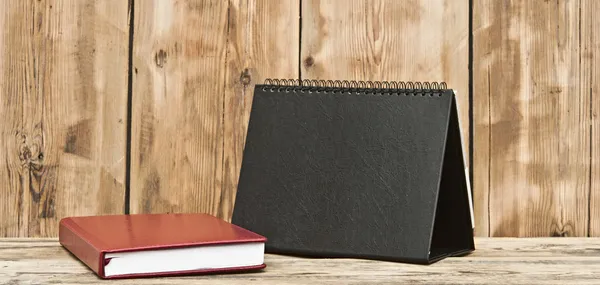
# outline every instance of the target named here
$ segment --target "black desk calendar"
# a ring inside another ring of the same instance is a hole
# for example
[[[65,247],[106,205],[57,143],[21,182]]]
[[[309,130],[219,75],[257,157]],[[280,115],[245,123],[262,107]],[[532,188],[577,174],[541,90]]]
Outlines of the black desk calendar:
[[[254,95],[232,222],[267,237],[266,252],[315,257],[348,257],[428,264],[449,256],[463,255],[474,250],[472,202],[463,151],[455,94],[445,83],[300,80],[273,79],[255,87]]]

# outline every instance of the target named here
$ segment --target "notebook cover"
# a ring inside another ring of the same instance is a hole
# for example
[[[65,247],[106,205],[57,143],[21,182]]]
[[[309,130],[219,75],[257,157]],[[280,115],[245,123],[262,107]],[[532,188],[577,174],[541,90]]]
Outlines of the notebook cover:
[[[116,278],[162,276],[247,270],[265,268],[264,264],[257,266],[236,268],[195,270],[141,274],[122,275],[106,277],[103,271],[105,262],[103,254],[111,252],[121,252],[186,247],[206,245],[257,242],[263,242],[267,240],[262,236],[207,214],[140,214],[138,215],[121,215],[72,217],[61,219],[59,229],[59,240],[62,245],[102,278]]]
[[[271,86],[256,85],[232,222],[268,237],[266,252],[322,257],[350,257],[422,263],[430,263],[429,253],[441,176],[449,117],[454,95],[452,90],[441,90],[433,94],[349,94],[340,89],[336,92],[310,92],[310,88],[290,87],[275,88]]]

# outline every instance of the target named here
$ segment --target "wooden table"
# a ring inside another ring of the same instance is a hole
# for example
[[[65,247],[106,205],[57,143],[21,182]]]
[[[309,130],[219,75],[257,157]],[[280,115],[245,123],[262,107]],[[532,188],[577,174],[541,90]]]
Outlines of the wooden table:
[[[480,238],[475,240],[477,249],[472,255],[456,258],[449,258],[429,266],[353,259],[312,259],[273,255],[266,255],[267,268],[262,272],[246,274],[238,274],[122,280],[106,282],[102,280],[60,246],[56,239],[0,239],[0,284],[95,284],[104,282],[110,284],[308,284],[404,283],[425,284],[600,284],[600,238],[549,238],[527,239],[503,238]]]

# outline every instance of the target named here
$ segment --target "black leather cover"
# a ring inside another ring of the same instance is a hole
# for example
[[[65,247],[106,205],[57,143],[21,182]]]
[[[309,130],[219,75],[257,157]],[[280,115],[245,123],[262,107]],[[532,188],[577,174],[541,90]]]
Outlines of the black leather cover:
[[[304,91],[290,92],[256,85],[232,223],[268,237],[265,252],[320,257],[352,257],[420,263],[429,263],[447,256],[466,253],[474,249],[473,238],[462,149],[453,90],[441,90],[424,96],[407,93],[394,95],[372,94],[327,94]]]

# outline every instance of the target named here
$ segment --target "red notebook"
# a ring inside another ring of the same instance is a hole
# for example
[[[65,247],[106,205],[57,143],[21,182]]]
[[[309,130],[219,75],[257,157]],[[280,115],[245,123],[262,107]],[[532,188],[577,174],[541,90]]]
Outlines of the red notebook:
[[[60,221],[59,236],[60,243],[102,278],[118,278],[177,275],[251,270],[264,268],[264,251],[265,237],[206,214],[141,214],[139,215],[120,215],[77,217],[64,218]]]

